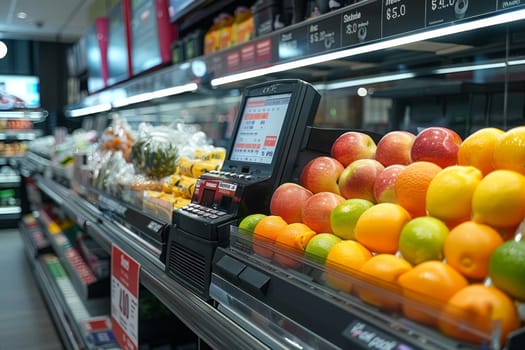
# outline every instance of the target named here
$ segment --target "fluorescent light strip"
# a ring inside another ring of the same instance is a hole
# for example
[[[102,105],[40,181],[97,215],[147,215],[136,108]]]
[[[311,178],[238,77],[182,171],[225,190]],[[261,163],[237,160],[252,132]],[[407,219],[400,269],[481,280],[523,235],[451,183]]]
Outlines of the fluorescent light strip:
[[[70,117],[78,117],[87,115],[92,114],[105,112],[111,110],[111,104],[107,103],[103,103],[105,104],[101,104],[72,110],[69,113]]]
[[[473,30],[512,22],[525,19],[525,9],[515,11],[501,14],[486,18],[480,19],[436,29],[430,30],[393,39],[382,41],[366,45],[307,58],[249,71],[212,79],[211,86],[218,86],[235,82],[302,67],[362,54],[400,46],[416,42]]]
[[[154,91],[152,94],[153,96],[152,99],[166,97],[175,95],[180,94],[187,92],[192,92],[197,90],[198,86],[196,83],[189,83],[184,85],[172,87],[160,90]]]
[[[198,85],[195,83],[188,83],[188,84],[177,86],[145,93],[140,94],[124,98],[113,102],[113,107],[118,108],[133,104],[144,102],[163,97],[171,96],[188,92],[192,92],[198,89]]]
[[[385,75],[367,78],[350,80],[332,83],[326,84],[318,84],[314,87],[320,90],[333,90],[345,88],[350,87],[359,86],[378,83],[398,80],[409,79],[415,77],[415,73],[402,73],[398,74]]]
[[[498,63],[483,64],[475,65],[471,65],[454,67],[437,69],[432,72],[435,74],[445,74],[463,72],[477,70],[481,70],[499,68],[503,68],[507,65],[506,64],[502,62]]]
[[[521,60],[516,60],[508,61],[508,65],[512,66],[517,65],[521,65],[525,64],[525,59],[519,59]]]

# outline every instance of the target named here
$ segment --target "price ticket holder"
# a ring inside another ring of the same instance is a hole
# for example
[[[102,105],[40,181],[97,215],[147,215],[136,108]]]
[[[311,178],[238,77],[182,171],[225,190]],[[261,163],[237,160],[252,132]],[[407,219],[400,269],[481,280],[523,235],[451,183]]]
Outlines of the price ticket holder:
[[[320,99],[320,94],[309,84],[300,80],[278,80],[248,87],[243,96],[234,128],[232,139],[222,170],[210,172],[201,176],[197,181],[192,202],[174,213],[173,225],[169,233],[165,262],[167,274],[203,298],[208,299],[212,260],[216,247],[228,245],[230,226],[249,213],[268,212],[271,194],[278,185],[292,178],[299,152],[304,148],[307,142],[308,127],[312,125]]]

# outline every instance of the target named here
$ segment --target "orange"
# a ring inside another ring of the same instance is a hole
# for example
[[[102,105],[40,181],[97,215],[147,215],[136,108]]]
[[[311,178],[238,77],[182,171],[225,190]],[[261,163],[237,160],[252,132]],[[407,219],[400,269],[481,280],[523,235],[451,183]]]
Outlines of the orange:
[[[428,187],[426,195],[426,208],[429,215],[445,221],[453,221],[471,217],[471,204],[474,191],[482,178],[482,172],[473,166],[458,166],[450,166],[442,170],[433,178]]]
[[[453,228],[445,239],[444,248],[444,253],[447,263],[468,278],[473,279],[484,279],[488,273],[490,257],[497,247],[504,243],[498,231],[489,226],[471,221],[467,221]]]
[[[356,271],[358,271],[364,263],[372,257],[371,252],[358,242],[351,240],[344,240],[335,244],[330,250],[326,259],[325,266],[329,268],[325,275],[325,280],[328,285],[339,290],[344,291],[349,293],[352,289],[352,278],[342,275],[341,273],[348,275],[355,275]]]
[[[495,169],[504,169],[513,170],[525,175],[525,126],[520,126],[511,129],[504,133],[499,141],[495,146],[493,156]]]
[[[472,207],[473,219],[478,222],[487,224],[496,227],[513,227],[519,224],[525,218],[525,176],[514,171],[506,170],[495,170],[483,178],[475,189],[472,199]]]
[[[405,208],[413,216],[422,216],[426,215],[426,197],[427,189],[431,181],[431,180],[443,169],[434,163],[423,161],[418,161],[409,165],[399,173],[395,183],[395,190],[397,203]]]
[[[378,253],[395,253],[398,249],[398,244],[401,231],[403,227],[410,219],[410,214],[404,208],[399,205],[391,203],[380,203],[364,211],[359,218],[356,224],[354,231],[356,239],[371,251]]]
[[[439,317],[441,310],[450,297],[468,284],[467,280],[458,272],[450,266],[440,261],[426,261],[416,266],[399,277],[398,282],[403,289],[403,293],[406,298],[403,302],[403,313],[408,318],[424,324],[435,325]]]
[[[283,231],[288,225],[282,217],[273,215],[269,215],[264,217],[259,220],[254,229],[253,242],[253,249],[256,253],[271,259],[273,255],[273,250],[270,248],[264,247],[270,245],[268,244],[273,244],[279,233]]]
[[[451,297],[444,309],[442,316],[439,321],[439,327],[445,334],[464,341],[475,343],[488,343],[489,335],[494,332],[493,325],[493,321],[501,321],[501,331],[500,340],[503,345],[508,333],[517,329],[520,325],[520,321],[516,307],[512,300],[504,293],[495,287],[485,286],[481,284],[472,284],[460,290]]]
[[[282,254],[276,253],[274,256],[275,261],[285,267],[297,268],[301,266],[300,260],[309,241],[316,233],[306,225],[302,223],[293,223],[286,226],[277,236],[275,242],[276,247],[280,248],[299,255],[298,257],[287,257],[286,254]]]
[[[385,309],[394,310],[400,308],[400,288],[397,284],[397,280],[400,275],[410,270],[413,267],[404,259],[392,254],[378,254],[371,258],[362,265],[360,271],[365,274],[372,277],[366,280],[370,283],[355,284],[355,288],[359,297],[364,301],[372,305]]]
[[[504,131],[497,128],[484,128],[475,132],[466,138],[460,145],[458,152],[458,165],[468,165],[473,166],[480,170],[485,176],[494,169],[493,157],[496,144],[499,143]]]

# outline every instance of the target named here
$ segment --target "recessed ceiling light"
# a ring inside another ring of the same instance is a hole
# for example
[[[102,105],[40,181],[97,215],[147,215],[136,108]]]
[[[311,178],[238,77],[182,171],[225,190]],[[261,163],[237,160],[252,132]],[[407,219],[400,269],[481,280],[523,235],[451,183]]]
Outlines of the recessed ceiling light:
[[[0,41],[0,59],[4,58],[7,54],[8,49],[6,45],[3,41]]]
[[[27,13],[22,11],[17,13],[17,18],[22,19],[26,19],[27,17]]]

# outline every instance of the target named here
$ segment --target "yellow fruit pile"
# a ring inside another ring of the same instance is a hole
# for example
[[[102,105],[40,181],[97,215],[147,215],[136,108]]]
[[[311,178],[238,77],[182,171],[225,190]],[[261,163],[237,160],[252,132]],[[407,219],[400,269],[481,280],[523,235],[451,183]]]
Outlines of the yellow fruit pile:
[[[350,192],[367,194],[340,201],[341,191],[333,191],[338,199],[328,206],[316,202],[315,212],[324,214],[317,218],[303,211],[303,226],[284,230],[289,223],[273,218],[274,226],[263,235],[273,242],[277,241],[280,248],[309,257],[328,266],[325,275],[327,285],[356,295],[369,304],[389,310],[400,309],[407,318],[435,327],[450,336],[467,342],[486,343],[495,331],[491,328],[494,320],[501,321],[501,342],[505,343],[507,334],[521,326],[516,303],[525,302],[525,242],[515,242],[515,234],[525,217],[525,127],[517,127],[506,132],[493,128],[481,129],[468,137],[443,161],[429,157],[407,162],[397,168],[393,179],[381,179],[382,183],[390,186],[388,202],[370,201],[370,187],[365,191],[354,190]],[[327,189],[331,186],[329,177],[321,180]],[[272,258],[272,253],[264,249],[261,254]],[[386,171],[394,164],[384,163]],[[284,260],[287,267],[297,265]],[[311,227],[323,227],[322,232]],[[286,232],[277,240],[280,231]],[[410,154],[401,158],[410,159]],[[323,221],[318,226],[316,220]],[[291,201],[290,206],[298,204]]]
[[[162,185],[162,191],[147,191],[146,195],[150,198],[156,198],[172,204],[174,209],[180,208],[190,203],[195,188],[195,184],[198,178],[203,174],[213,170],[220,170],[225,157],[225,149],[220,147],[215,147],[211,150],[195,149],[193,158],[185,157],[180,157],[177,161],[175,173],[168,178]],[[156,206],[157,202],[151,205]]]

